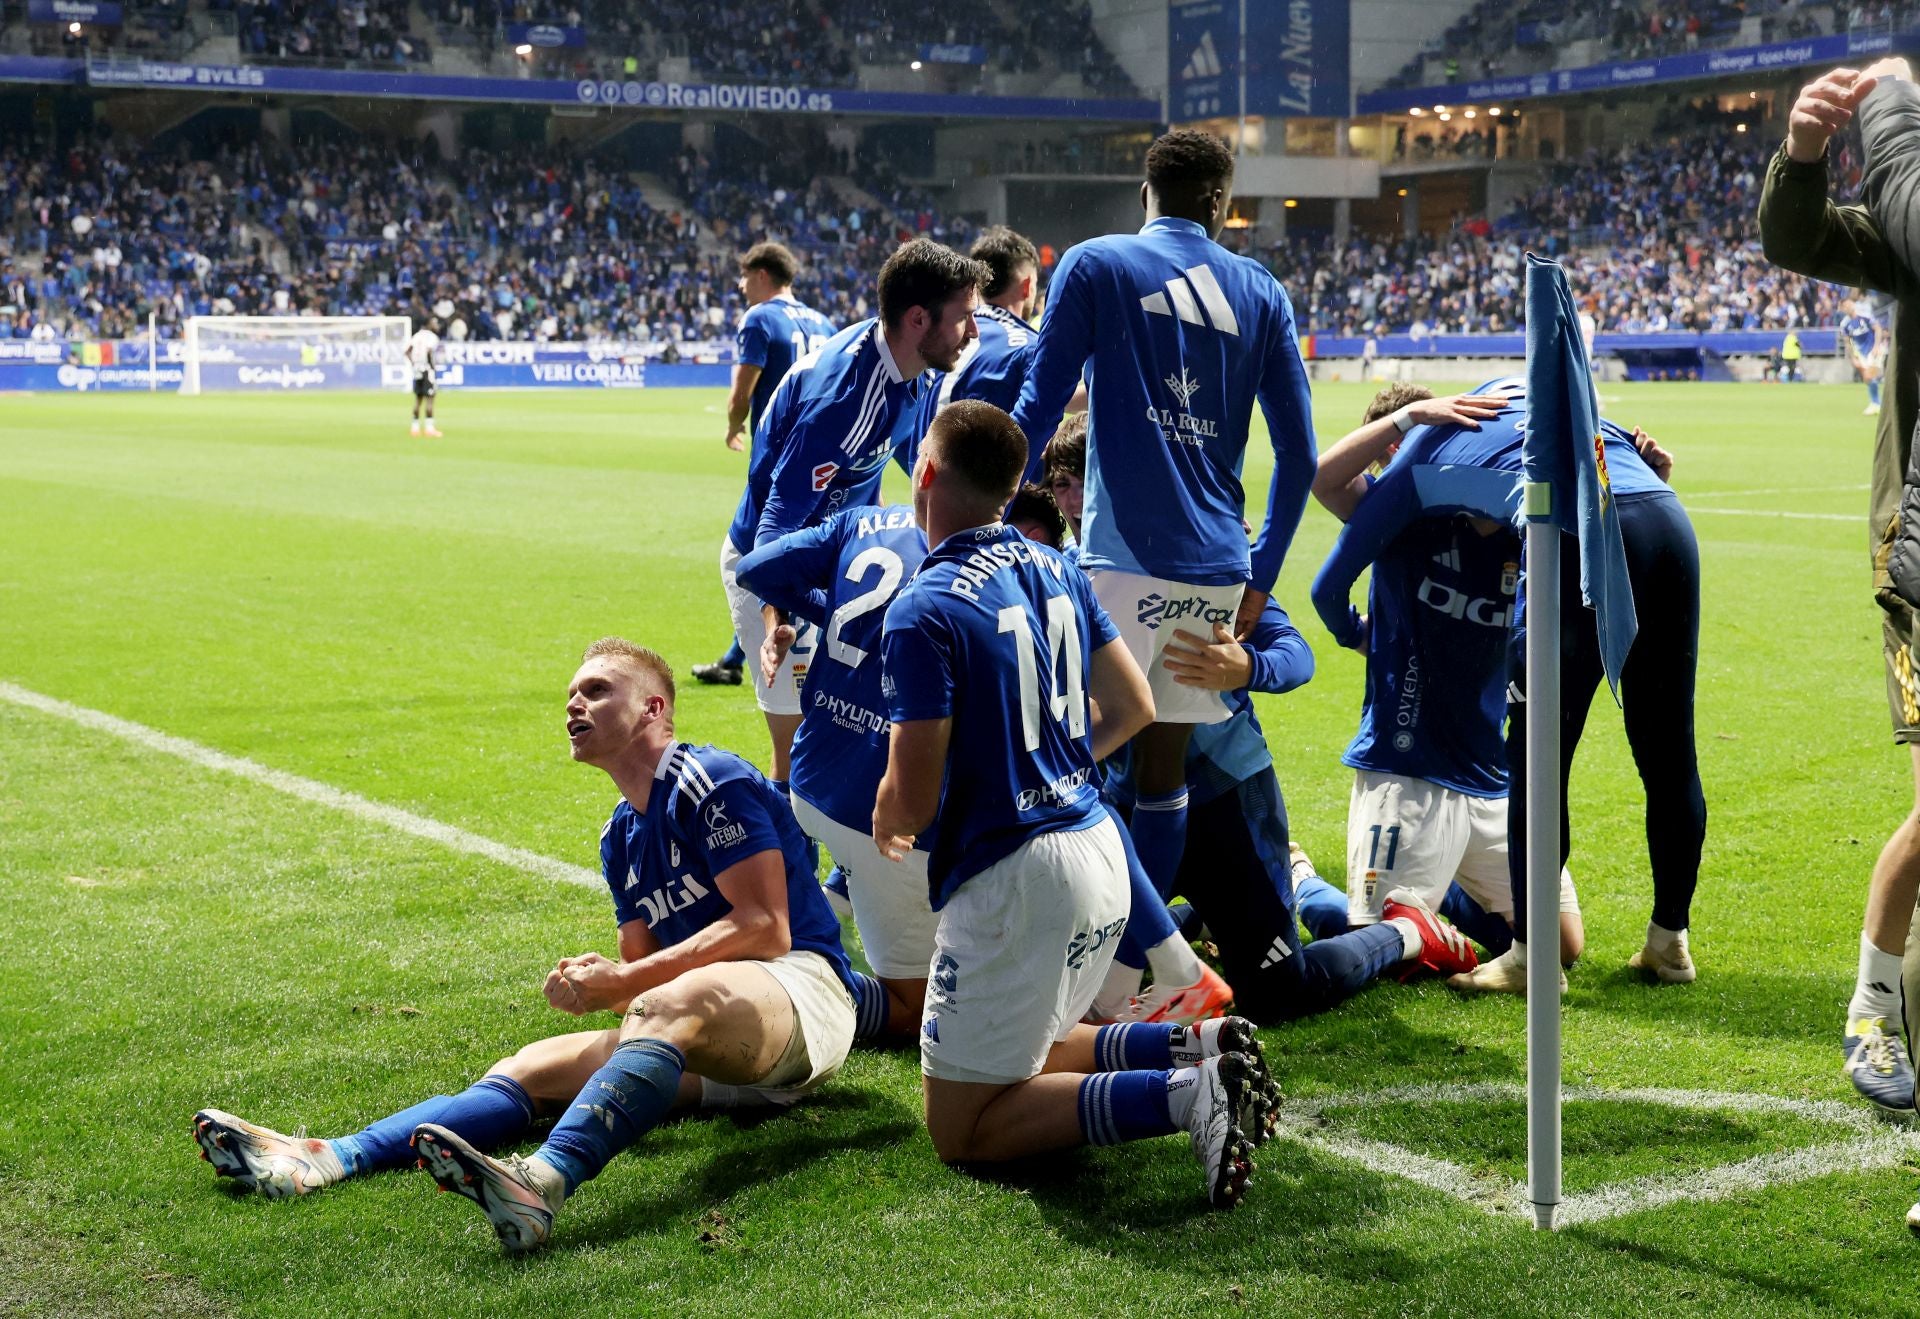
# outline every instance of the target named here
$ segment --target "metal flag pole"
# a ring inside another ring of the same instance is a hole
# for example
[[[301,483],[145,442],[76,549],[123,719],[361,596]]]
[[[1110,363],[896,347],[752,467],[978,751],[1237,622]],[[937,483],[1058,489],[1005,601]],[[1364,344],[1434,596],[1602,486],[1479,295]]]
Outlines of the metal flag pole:
[[[1528,1193],[1538,1230],[1551,1230],[1562,1195],[1561,1055],[1559,910],[1561,635],[1560,563],[1562,531],[1552,522],[1552,484],[1530,478],[1525,485],[1527,583],[1525,609],[1526,870],[1527,904],[1525,940],[1528,947],[1526,1027],[1527,1048]]]

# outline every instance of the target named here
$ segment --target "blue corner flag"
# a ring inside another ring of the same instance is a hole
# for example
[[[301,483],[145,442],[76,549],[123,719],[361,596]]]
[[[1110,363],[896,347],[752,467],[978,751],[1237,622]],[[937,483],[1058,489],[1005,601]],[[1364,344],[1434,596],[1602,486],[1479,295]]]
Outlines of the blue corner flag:
[[[1560,264],[1528,254],[1527,259],[1527,379],[1529,416],[1523,442],[1524,480],[1548,483],[1552,489],[1550,519],[1559,529],[1578,536],[1582,600],[1596,612],[1603,668],[1617,699],[1620,673],[1638,628],[1617,510],[1610,490],[1598,409],[1577,309]]]

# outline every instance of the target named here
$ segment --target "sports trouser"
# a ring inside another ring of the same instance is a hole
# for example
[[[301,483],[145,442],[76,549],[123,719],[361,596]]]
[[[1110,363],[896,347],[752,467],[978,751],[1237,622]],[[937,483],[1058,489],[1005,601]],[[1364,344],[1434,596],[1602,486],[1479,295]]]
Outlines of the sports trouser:
[[[1189,807],[1189,829],[1175,888],[1193,904],[1220,950],[1224,976],[1234,988],[1236,1011],[1261,1025],[1320,1013],[1353,995],[1402,959],[1403,947],[1398,929],[1385,925],[1367,927],[1303,946],[1295,918],[1285,805],[1271,765],[1228,792]]]
[[[1698,769],[1694,730],[1694,707],[1699,625],[1699,553],[1693,529],[1679,499],[1665,493],[1623,497],[1617,501],[1638,631],[1620,675],[1625,732],[1646,796],[1645,826],[1654,887],[1653,922],[1669,930],[1687,929],[1706,829],[1707,809]],[[1565,790],[1592,699],[1604,678],[1595,613],[1581,604],[1579,552],[1572,537],[1563,538],[1561,561],[1561,831],[1559,861],[1564,867],[1571,848]],[[1525,704],[1510,703],[1506,751],[1511,780],[1509,803],[1509,869],[1516,936],[1523,938],[1526,926]],[[1510,667],[1514,685],[1508,694],[1525,691],[1524,629],[1514,635]]]

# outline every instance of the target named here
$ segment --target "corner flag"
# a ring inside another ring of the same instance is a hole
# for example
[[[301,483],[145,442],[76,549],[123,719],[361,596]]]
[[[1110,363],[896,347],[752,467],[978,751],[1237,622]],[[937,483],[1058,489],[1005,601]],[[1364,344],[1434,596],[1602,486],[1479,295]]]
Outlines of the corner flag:
[[[1617,508],[1612,497],[1604,453],[1604,439],[1577,310],[1561,266],[1528,253],[1527,258],[1527,374],[1529,417],[1522,445],[1525,481],[1547,483],[1552,489],[1550,521],[1579,538],[1582,598],[1596,613],[1603,667],[1617,700],[1620,672],[1637,630]],[[1529,595],[1550,584],[1536,580]]]

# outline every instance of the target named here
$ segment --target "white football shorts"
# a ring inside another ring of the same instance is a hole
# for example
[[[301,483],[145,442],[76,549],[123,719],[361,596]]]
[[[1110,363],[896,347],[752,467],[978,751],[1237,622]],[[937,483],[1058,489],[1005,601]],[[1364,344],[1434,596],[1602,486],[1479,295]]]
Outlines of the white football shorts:
[[[852,1045],[855,1023],[853,998],[826,957],[811,951],[794,949],[777,959],[752,962],[773,977],[786,991],[794,1009],[795,1029],[784,1052],[767,1074],[747,1088],[791,1096],[808,1092],[828,1080],[844,1063]]]
[[[720,559],[721,576],[734,629],[746,655],[745,676],[754,691],[758,706],[764,713],[797,716],[803,714],[801,695],[806,672],[816,644],[818,628],[795,618],[797,636],[770,688],[760,674],[760,649],[767,636],[761,601],[738,584],[734,569],[744,554],[724,537]]]
[[[927,851],[913,850],[900,862],[890,861],[880,853],[870,834],[838,823],[795,793],[790,800],[801,829],[828,849],[836,862],[847,870],[855,923],[868,961],[875,975],[884,979],[918,980],[925,977],[933,956],[938,918],[930,906]]]
[[[1232,629],[1245,586],[1199,586],[1100,568],[1089,573],[1097,599],[1113,621],[1125,645],[1148,678],[1155,705],[1155,721],[1163,723],[1207,724],[1226,721],[1229,712],[1223,693],[1181,685],[1161,663],[1165,649],[1177,630],[1185,630],[1211,642],[1216,621]]]
[[[1508,867],[1507,822],[1508,798],[1478,798],[1422,779],[1357,770],[1350,800],[1347,870],[1350,924],[1363,925],[1380,922],[1387,892],[1397,888],[1408,888],[1437,910],[1454,881],[1486,911],[1511,919],[1514,911]],[[1566,914],[1580,911],[1570,874],[1562,868],[1559,909]]]
[[[1107,974],[1131,909],[1124,848],[1112,819],[1103,817],[1090,828],[1039,835],[961,885],[940,912],[921,1033],[922,1071],[935,1079],[982,1084],[1013,1084],[1039,1074],[1054,1043],[1065,1038],[1086,1013]]]

